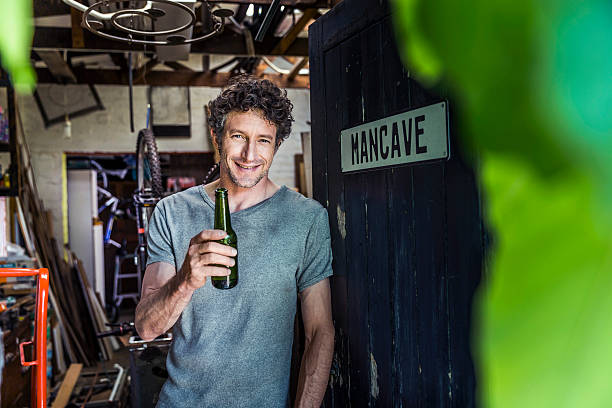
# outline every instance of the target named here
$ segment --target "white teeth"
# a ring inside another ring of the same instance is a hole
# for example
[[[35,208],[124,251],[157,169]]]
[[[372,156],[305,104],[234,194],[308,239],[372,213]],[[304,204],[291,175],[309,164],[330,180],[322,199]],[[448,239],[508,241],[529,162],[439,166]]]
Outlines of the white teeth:
[[[245,166],[238,163],[235,163],[240,167],[246,169],[251,169],[256,167],[258,166]]]

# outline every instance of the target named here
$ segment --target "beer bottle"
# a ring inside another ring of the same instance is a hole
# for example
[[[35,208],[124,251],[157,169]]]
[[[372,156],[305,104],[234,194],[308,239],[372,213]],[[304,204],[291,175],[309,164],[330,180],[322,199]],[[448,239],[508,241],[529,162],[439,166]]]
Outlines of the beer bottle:
[[[219,188],[215,190],[215,208],[214,229],[223,230],[228,234],[224,239],[217,241],[222,244],[230,246],[237,249],[237,236],[231,226],[230,212],[229,207],[227,190],[224,188]],[[238,281],[238,265],[237,261],[238,257],[236,255],[235,260],[235,264],[230,269],[231,273],[227,276],[211,276],[211,279],[213,286],[219,289],[229,289],[235,287]]]

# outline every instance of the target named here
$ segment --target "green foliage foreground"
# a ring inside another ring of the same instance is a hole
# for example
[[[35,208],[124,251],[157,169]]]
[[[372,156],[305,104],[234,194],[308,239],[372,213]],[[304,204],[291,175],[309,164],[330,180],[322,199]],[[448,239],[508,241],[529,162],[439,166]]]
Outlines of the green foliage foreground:
[[[2,67],[11,75],[13,85],[20,92],[30,92],[33,88],[35,84],[35,75],[30,63],[30,56],[33,33],[32,4],[32,0],[0,0],[0,55],[2,63]]]
[[[470,2],[451,0],[393,0],[394,16],[400,52],[415,76],[424,84],[440,83],[450,90],[462,124],[461,135],[464,147],[478,159],[479,174],[484,192],[485,215],[495,240],[484,280],[474,305],[476,326],[472,336],[478,375],[479,402],[485,407],[612,407],[612,295],[612,87],[612,4],[608,1],[557,1],[475,0]]]
[[[440,81],[451,90],[462,121],[463,144],[481,157],[480,165],[488,225],[494,230],[495,244],[490,266],[490,275],[475,302],[475,315],[479,327],[473,334],[479,377],[480,402],[486,407],[612,407],[612,296],[612,14],[612,2],[601,0],[590,1],[446,0],[392,0],[398,38],[404,60],[423,84]],[[18,90],[31,90],[36,79],[28,61],[33,32],[31,1],[27,0],[1,0],[0,5],[0,52],[3,67],[9,71]]]

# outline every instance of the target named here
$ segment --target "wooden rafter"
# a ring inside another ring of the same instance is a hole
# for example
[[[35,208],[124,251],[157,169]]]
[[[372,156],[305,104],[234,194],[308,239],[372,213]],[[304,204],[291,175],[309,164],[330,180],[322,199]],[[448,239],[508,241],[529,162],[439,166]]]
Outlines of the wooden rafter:
[[[153,68],[160,63],[157,59],[151,59],[141,67],[136,69],[133,74],[133,78],[134,84],[143,83],[148,79],[148,75],[152,72]],[[127,73],[125,73],[124,78],[126,80],[126,84],[128,84]],[[87,69],[83,71],[88,71]]]
[[[84,34],[83,29],[81,26],[81,22],[83,13],[71,7],[71,23],[72,45],[73,48],[83,48],[85,43],[84,42]]]
[[[116,52],[135,51],[144,51],[144,47],[135,44],[131,46],[125,43],[105,39],[94,35],[86,30],[83,33],[83,47],[73,47],[72,29],[68,28],[46,27],[36,27],[33,42],[33,50],[46,49],[80,51]],[[207,54],[248,56],[243,35],[225,29],[220,35],[201,42],[197,42],[191,45],[191,54]],[[255,43],[255,55],[275,55],[308,56],[308,38],[296,38],[287,48],[283,45],[284,52],[281,53],[274,49],[277,45],[277,39],[268,37],[262,43]],[[153,53],[155,47],[147,47],[146,51]]]
[[[179,62],[173,61],[164,61],[163,64],[170,68],[171,68],[175,71],[182,71],[195,72],[194,70],[187,66]]]
[[[145,78],[143,69],[139,69],[134,75],[134,85],[140,85],[145,84],[155,86],[196,86],[219,87],[225,86],[232,75],[231,73],[211,72],[204,73],[200,72],[176,71],[172,72],[164,71],[148,71]],[[127,85],[128,83],[128,73],[117,70],[109,70],[87,69],[80,67],[72,69],[77,79],[77,83]],[[257,76],[269,80],[281,87],[290,88],[307,88],[309,85],[309,76],[298,76],[292,81],[287,80],[287,75],[265,74]],[[39,83],[54,83],[55,79],[47,69],[37,68],[36,71]]]
[[[312,8],[319,8],[324,9],[331,8],[333,4],[339,2],[336,0],[297,0],[299,1],[291,0],[281,0],[281,5],[285,6],[294,7],[299,9]],[[272,2],[269,0],[209,0],[210,3],[224,3],[245,4],[249,4],[268,5]]]
[[[304,10],[303,14],[295,24],[285,35],[278,43],[273,50],[272,54],[277,55],[283,55],[289,48],[298,38],[299,33],[303,31],[303,30],[309,22],[319,14],[317,9],[312,8]]]
[[[253,73],[254,76],[259,76],[263,74],[264,72],[268,67],[268,66],[265,62],[261,61],[260,61]]]
[[[48,50],[50,51],[38,51],[37,53],[40,58],[44,61],[52,75],[60,82],[76,82],[76,78],[70,67],[67,63],[62,56],[59,51]]]
[[[296,77],[301,69],[305,67],[305,66],[308,62],[308,57],[304,57],[297,63],[296,63],[287,76],[287,81],[293,81]]]
[[[65,4],[60,0],[33,0],[34,10],[34,17],[40,17],[60,15],[64,15],[70,13],[70,7]],[[298,9],[311,8],[318,8],[325,9],[333,7],[339,0],[281,0],[281,4],[285,6],[294,7]],[[220,3],[243,4],[258,4],[265,5],[270,4],[270,0],[209,0],[210,3]]]
[[[115,53],[111,53],[110,55],[111,59],[115,65],[119,67],[122,70],[127,70],[129,69],[127,60],[125,56],[121,54]]]
[[[61,15],[65,15],[70,13],[70,7],[65,4],[61,1],[37,0],[33,0],[33,11],[34,17],[43,17]]]

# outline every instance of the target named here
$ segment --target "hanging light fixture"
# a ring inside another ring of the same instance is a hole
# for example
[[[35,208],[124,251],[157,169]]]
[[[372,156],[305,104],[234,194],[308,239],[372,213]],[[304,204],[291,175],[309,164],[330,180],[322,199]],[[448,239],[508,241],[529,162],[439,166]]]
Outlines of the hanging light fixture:
[[[153,45],[157,46],[190,44],[210,38],[221,33],[225,24],[225,19],[234,15],[233,11],[228,9],[216,9],[211,12],[213,22],[211,31],[194,38],[187,38],[179,33],[185,30],[195,27],[196,15],[191,8],[177,1],[167,0],[143,1],[129,1],[130,7],[117,10],[113,12],[101,12],[102,7],[118,6],[123,7],[126,2],[125,0],[104,0],[96,2],[89,7],[75,0],[62,0],[68,5],[83,12],[82,25],[92,33],[107,39],[133,44]],[[173,28],[160,30],[137,28],[134,23],[134,17],[149,21],[152,28],[156,20],[163,18],[167,14],[164,9],[155,7],[156,4],[163,4],[176,9],[185,15],[187,22],[179,24]],[[144,3],[144,7],[138,8],[132,7],[134,3]],[[210,7],[207,1],[203,1],[205,7]],[[165,39],[157,38],[164,35]],[[110,28],[116,30],[111,33]],[[128,19],[128,23],[123,22]]]

